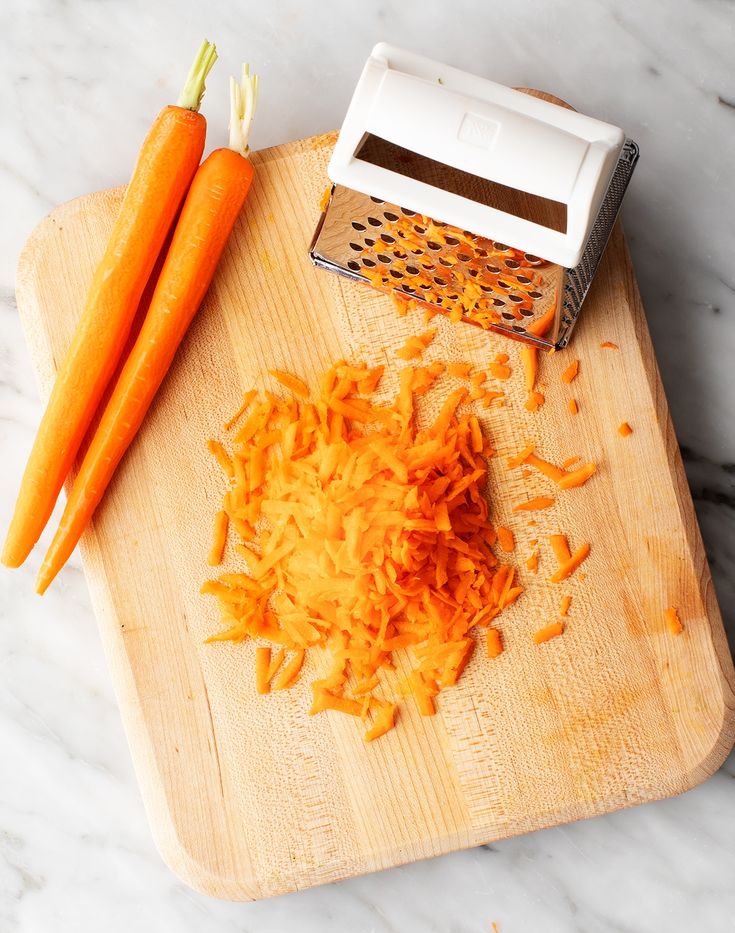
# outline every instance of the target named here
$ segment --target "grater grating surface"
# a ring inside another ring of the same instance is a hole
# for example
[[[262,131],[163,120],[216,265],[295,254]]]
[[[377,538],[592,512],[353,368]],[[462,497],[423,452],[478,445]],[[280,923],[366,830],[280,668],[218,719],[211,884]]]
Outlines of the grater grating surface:
[[[579,264],[571,270],[500,243],[461,230],[424,215],[339,185],[334,185],[310,247],[310,257],[317,266],[372,285],[382,291],[392,292],[427,303],[456,320],[460,320],[547,348],[566,346],[611,232],[638,155],[638,146],[630,140],[626,140]],[[556,309],[554,326],[544,339],[528,331],[553,305]],[[466,196],[477,196],[477,192],[467,191]]]

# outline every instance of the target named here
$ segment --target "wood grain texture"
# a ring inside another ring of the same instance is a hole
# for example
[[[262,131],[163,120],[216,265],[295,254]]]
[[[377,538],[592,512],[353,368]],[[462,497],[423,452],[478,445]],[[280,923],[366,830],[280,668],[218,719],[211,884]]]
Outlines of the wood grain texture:
[[[422,327],[420,311],[399,319],[386,296],[311,268],[306,255],[333,137],[325,135],[256,154],[256,182],[212,288],[143,427],[81,544],[84,565],[151,826],[164,860],[190,885],[215,896],[244,900],[294,890],[682,792],[712,774],[731,748],[734,732],[733,669],[624,238],[616,228],[569,350],[542,360],[547,403],[539,415],[525,412],[519,378],[505,384],[509,404],[483,412],[483,422],[501,454],[519,449],[528,437],[555,463],[575,454],[598,461],[601,472],[583,488],[560,495],[556,507],[537,514],[535,528],[510,510],[512,501],[549,491],[547,479],[507,472],[502,456],[491,462],[492,515],[515,530],[525,595],[500,617],[507,651],[494,662],[476,654],[457,687],[441,694],[438,715],[426,720],[405,705],[397,729],[369,746],[351,718],[329,713],[310,718],[309,672],[295,689],[259,698],[254,691],[253,645],[202,644],[219,627],[214,601],[200,596],[212,519],[223,493],[222,479],[205,448],[251,384],[268,385],[267,367],[290,369],[315,384],[320,372],[341,355],[395,362],[393,350]],[[45,397],[122,197],[119,189],[78,199],[55,210],[34,232],[19,263],[18,304]],[[517,368],[517,345],[441,318],[432,355],[487,365],[489,355],[506,348]],[[568,533],[573,546],[590,539],[593,552],[580,575],[560,586],[546,582],[555,565],[544,536],[559,530]],[[563,593],[574,597],[565,635],[541,647],[532,645],[531,633],[554,618]],[[686,629],[677,639],[666,632],[662,612],[676,604]],[[543,544],[536,578],[521,565],[534,537]],[[581,374],[570,387],[559,376],[573,356],[581,358]],[[625,440],[615,430],[624,419],[635,429]],[[570,396],[580,401],[576,419],[565,409]],[[600,349],[602,339],[616,342],[620,351]]]

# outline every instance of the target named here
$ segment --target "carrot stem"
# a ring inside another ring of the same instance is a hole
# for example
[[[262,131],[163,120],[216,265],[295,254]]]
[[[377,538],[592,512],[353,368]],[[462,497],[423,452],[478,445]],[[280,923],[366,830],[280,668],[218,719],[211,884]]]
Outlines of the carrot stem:
[[[214,44],[205,39],[200,46],[189,72],[183,88],[177,102],[178,107],[198,112],[204,95],[206,79],[217,59],[217,52]]]
[[[249,136],[256,110],[257,104],[259,82],[257,75],[250,75],[249,64],[243,64],[240,83],[234,77],[230,77],[230,109],[229,148],[246,158],[249,154]]]

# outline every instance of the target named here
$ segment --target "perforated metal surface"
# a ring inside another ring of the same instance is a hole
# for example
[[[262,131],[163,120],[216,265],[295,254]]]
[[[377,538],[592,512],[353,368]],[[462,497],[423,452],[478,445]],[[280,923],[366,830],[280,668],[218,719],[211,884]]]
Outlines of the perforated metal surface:
[[[580,264],[575,269],[566,269],[505,245],[450,226],[410,210],[337,185],[333,186],[310,247],[310,258],[318,266],[348,277],[366,282],[383,291],[392,292],[430,304],[451,317],[546,347],[563,347],[567,342],[611,231],[638,154],[637,144],[627,140]],[[543,339],[528,330],[552,305],[556,307],[555,325]]]

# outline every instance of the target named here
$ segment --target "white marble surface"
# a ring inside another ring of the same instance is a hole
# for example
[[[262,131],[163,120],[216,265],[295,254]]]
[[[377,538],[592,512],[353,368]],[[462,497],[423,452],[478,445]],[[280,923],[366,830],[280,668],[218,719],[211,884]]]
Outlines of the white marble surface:
[[[625,224],[725,617],[735,635],[735,309],[733,168],[735,161],[734,7],[726,0],[636,1],[517,0],[513,3],[413,0],[368,3],[228,0],[2,0],[0,15],[0,528],[5,528],[20,471],[41,411],[14,304],[14,267],[24,239],[49,208],[73,196],[124,181],[151,115],[174,95],[184,66],[203,34],[217,41],[222,56],[205,102],[212,142],[225,137],[225,75],[246,55],[262,75],[262,105],[254,142],[261,146],[333,128],[340,122],[361,63],[374,41],[385,38],[508,83],[545,87],[592,114],[622,125],[641,145],[643,156],[624,210]],[[3,933],[190,933],[292,933],[414,933],[482,933],[495,921],[501,933],[716,932],[735,929],[735,758],[704,785],[683,797],[312,891],[251,905],[220,903],[186,890],[159,860],[149,836],[81,573],[75,560],[43,601],[31,594],[38,554],[23,571],[0,572],[0,928]]]

